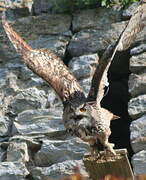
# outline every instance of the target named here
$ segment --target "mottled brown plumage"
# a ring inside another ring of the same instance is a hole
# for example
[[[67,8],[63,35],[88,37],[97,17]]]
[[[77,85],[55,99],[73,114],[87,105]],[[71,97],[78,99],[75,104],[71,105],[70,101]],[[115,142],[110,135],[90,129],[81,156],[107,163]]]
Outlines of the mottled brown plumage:
[[[130,46],[137,34],[137,33],[141,31],[143,27],[143,21],[146,20],[146,3],[143,1],[141,1],[139,6],[130,20],[126,27],[121,34],[119,38],[115,44],[107,48],[107,49],[100,60],[100,62],[95,71],[92,81],[90,90],[87,98],[86,99],[82,89],[74,76],[64,64],[61,59],[52,52],[48,50],[44,49],[32,49],[13,29],[9,24],[6,19],[5,15],[3,12],[2,20],[3,26],[10,40],[14,46],[17,52],[21,55],[24,62],[32,71],[41,77],[49,83],[56,92],[62,101],[64,106],[63,113],[63,121],[65,126],[68,131],[75,135],[79,137],[83,140],[87,142],[93,147],[98,140],[110,153],[115,154],[113,148],[114,144],[109,143],[108,139],[111,133],[110,128],[110,121],[119,118],[112,113],[105,109],[101,107],[100,103],[103,97],[104,93],[104,87],[108,82],[107,77],[107,73],[110,65],[117,51],[122,51],[130,47]]]

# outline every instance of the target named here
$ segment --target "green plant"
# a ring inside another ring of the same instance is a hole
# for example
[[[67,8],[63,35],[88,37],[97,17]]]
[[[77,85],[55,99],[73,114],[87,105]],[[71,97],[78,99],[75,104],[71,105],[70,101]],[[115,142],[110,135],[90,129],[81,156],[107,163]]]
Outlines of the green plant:
[[[56,0],[52,0],[53,4],[54,2],[55,8],[57,11],[61,11],[62,8],[64,8],[66,12],[67,12],[71,13],[75,11],[73,10],[79,9],[83,9],[91,7],[94,7],[94,4],[96,8],[98,3],[98,6],[110,7],[117,4],[121,6],[126,7],[133,3],[133,2],[140,1],[138,0],[59,0],[61,1]]]
[[[78,8],[82,7],[87,6],[89,5],[98,2],[96,3],[100,3],[101,6],[109,7],[113,5],[118,4],[124,7],[126,7],[135,2],[139,1],[140,0],[73,0],[75,6],[80,7]]]
[[[128,6],[133,3],[138,1],[140,0],[121,0],[122,1],[120,1],[122,5],[123,3],[123,6]]]
[[[99,0],[101,5],[102,6],[109,7],[113,5],[118,4],[124,7],[126,7],[135,2],[140,1],[138,0]]]

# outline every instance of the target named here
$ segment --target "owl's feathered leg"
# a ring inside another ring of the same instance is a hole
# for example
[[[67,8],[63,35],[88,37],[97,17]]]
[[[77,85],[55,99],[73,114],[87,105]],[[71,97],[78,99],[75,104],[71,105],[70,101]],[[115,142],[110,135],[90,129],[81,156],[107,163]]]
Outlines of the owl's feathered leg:
[[[97,137],[100,141],[104,148],[105,153],[104,154],[105,157],[108,157],[110,155],[116,155],[116,154],[113,148],[114,146],[114,144],[113,143],[109,143],[108,140],[111,133],[110,128],[107,128],[106,130],[101,133],[97,135]]]
[[[93,159],[94,160],[100,159],[102,155],[99,147],[100,147],[98,140],[96,140],[96,143],[92,145],[90,143],[91,152],[91,156]]]
[[[98,136],[98,137],[100,141],[103,145],[105,149],[105,156],[108,156],[109,154],[112,155],[116,155],[116,154],[113,148],[114,146],[114,144],[113,143],[109,143],[108,140],[109,136],[111,135],[111,131],[110,128],[107,128],[105,132],[102,132],[102,135]]]
[[[89,143],[91,154],[92,159],[94,160],[98,159],[101,155],[99,149],[99,145],[98,147],[99,144],[97,142],[97,138],[93,136],[88,136],[84,137],[80,137],[83,141]]]

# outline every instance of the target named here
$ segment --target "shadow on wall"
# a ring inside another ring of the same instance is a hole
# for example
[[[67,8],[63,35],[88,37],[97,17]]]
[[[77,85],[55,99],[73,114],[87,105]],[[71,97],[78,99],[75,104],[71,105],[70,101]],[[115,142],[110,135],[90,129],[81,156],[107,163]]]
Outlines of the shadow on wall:
[[[115,114],[121,117],[120,119],[113,121],[112,120],[111,127],[112,133],[110,137],[110,142],[114,143],[116,149],[125,148],[128,150],[129,155],[129,159],[131,159],[133,152],[130,143],[130,125],[131,121],[130,117],[128,113],[128,102],[130,98],[130,95],[128,91],[128,81],[130,72],[129,69],[130,49],[121,52],[117,52],[117,53],[109,70],[108,75],[110,86],[109,85],[109,90],[107,94],[103,99],[102,102],[102,106],[113,112]]]

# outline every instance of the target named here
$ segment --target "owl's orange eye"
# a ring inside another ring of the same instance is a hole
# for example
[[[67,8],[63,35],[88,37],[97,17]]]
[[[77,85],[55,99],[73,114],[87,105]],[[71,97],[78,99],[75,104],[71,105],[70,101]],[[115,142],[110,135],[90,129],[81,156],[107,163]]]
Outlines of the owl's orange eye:
[[[86,109],[85,108],[81,108],[80,111],[82,112],[86,112]]]

